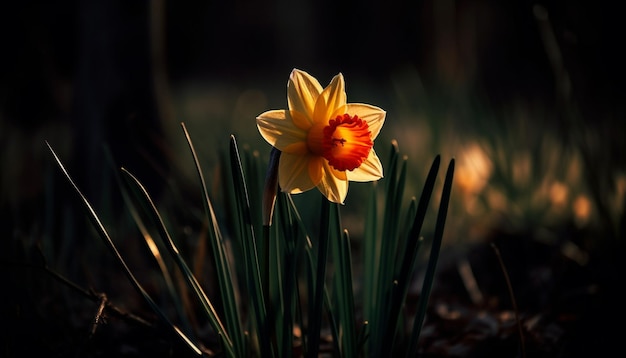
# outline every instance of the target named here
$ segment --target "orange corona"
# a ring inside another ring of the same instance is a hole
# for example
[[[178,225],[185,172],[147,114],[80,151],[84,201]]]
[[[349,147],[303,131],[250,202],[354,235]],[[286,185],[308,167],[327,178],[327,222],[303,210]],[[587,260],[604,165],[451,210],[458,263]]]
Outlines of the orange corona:
[[[349,170],[351,171],[359,167],[368,156],[373,144],[371,137],[371,133],[368,128],[368,124],[357,116],[351,116],[347,114],[337,116],[335,120],[330,120],[328,125],[323,130],[322,154],[332,167],[341,171]]]

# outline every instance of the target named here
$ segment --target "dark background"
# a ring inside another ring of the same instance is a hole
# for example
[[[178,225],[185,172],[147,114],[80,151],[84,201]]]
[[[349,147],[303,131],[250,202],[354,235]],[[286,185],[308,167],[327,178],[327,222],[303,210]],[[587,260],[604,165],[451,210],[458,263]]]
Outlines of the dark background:
[[[473,1],[371,1],[349,2],[317,1],[237,1],[227,2],[205,1],[170,2],[164,1],[99,1],[86,3],[77,1],[40,1],[10,2],[2,6],[2,100],[3,117],[28,128],[62,113],[81,99],[75,90],[89,73],[96,81],[90,85],[105,94],[112,92],[125,99],[129,108],[151,96],[140,86],[149,86],[155,60],[150,52],[156,47],[168,81],[174,84],[193,78],[216,78],[237,81],[258,77],[259,73],[284,76],[293,67],[305,68],[323,79],[339,71],[355,76],[367,76],[379,82],[387,81],[390,73],[402,66],[414,66],[429,84],[451,78],[456,82],[468,82],[477,90],[484,91],[496,103],[519,95],[542,98],[549,104],[554,93],[553,78],[533,13],[533,5],[542,4],[548,12],[567,68],[571,73],[579,101],[598,110],[615,107],[624,94],[622,65],[624,57],[618,47],[623,39],[618,8],[613,2],[527,1]],[[59,98],[64,85],[75,100],[63,102]],[[160,31],[150,32],[151,23]]]
[[[0,137],[2,149],[2,181],[0,202],[9,237],[14,226],[28,231],[41,206],[44,190],[44,167],[51,162],[44,140],[57,149],[86,192],[95,202],[108,182],[102,145],[107,145],[116,163],[129,167],[145,179],[156,171],[169,172],[170,138],[179,136],[175,125],[190,115],[175,104],[189,86],[213,85],[225,94],[214,101],[223,101],[235,87],[240,93],[249,87],[266,94],[263,108],[249,105],[251,111],[284,107],[284,88],[288,74],[295,67],[309,71],[325,85],[338,71],[345,74],[351,94],[363,83],[360,101],[376,103],[388,111],[389,139],[405,131],[389,127],[400,118],[394,97],[408,97],[414,111],[437,108],[431,122],[441,121],[438,114],[451,112],[457,132],[490,135],[497,132],[498,123],[475,128],[472,117],[489,116],[469,114],[468,105],[488,107],[495,117],[517,105],[531,109],[522,122],[539,136],[548,131],[569,142],[573,126],[563,102],[573,103],[579,119],[596,133],[590,156],[602,178],[607,170],[624,169],[624,57],[620,12],[614,2],[528,1],[371,1],[349,2],[319,1],[185,1],[30,1],[5,3],[0,10],[2,52],[0,70]],[[235,131],[244,133],[244,140],[255,146],[263,144],[250,124],[256,112],[243,112],[250,118],[223,119],[200,108],[194,115],[216,126],[202,129],[207,145]],[[537,16],[537,3],[544,8],[561,55],[559,69],[550,62]],[[414,77],[422,92],[402,93],[391,82]],[[532,108],[541,108],[548,116],[534,116]],[[150,190],[157,191],[160,185],[147,179]],[[223,111],[233,111],[229,101]]]
[[[417,122],[395,120],[402,115],[396,97],[408,96],[411,110],[433,114],[431,120],[436,125],[442,112],[450,114],[460,136],[498,136],[499,124],[475,126],[467,109],[486,106],[497,122],[515,105],[547,116],[523,116],[524,127],[537,136],[554,135],[573,147],[581,144],[575,133],[590,133],[585,171],[592,190],[607,196],[613,195],[613,173],[623,173],[626,166],[624,138],[624,46],[623,14],[617,1],[498,1],[494,0],[424,1],[174,1],[89,1],[13,1],[0,4],[0,217],[1,259],[5,262],[33,260],[35,248],[43,240],[53,240],[57,246],[54,262],[63,264],[78,281],[84,273],[73,255],[82,255],[81,247],[89,247],[94,235],[79,218],[82,214],[55,167],[45,141],[50,143],[84,192],[97,208],[119,210],[120,199],[110,196],[112,179],[104,145],[109,149],[114,163],[131,168],[156,196],[165,189],[164,176],[177,171],[174,126],[192,116],[205,119],[193,132],[198,143],[208,148],[223,146],[230,131],[240,131],[246,141],[266,152],[253,124],[254,113],[285,106],[285,87],[289,73],[295,66],[312,74],[325,86],[338,71],[345,75],[349,96],[356,92],[358,102],[379,104],[388,111],[385,137],[391,138]],[[193,112],[181,105],[192,87],[212,87],[224,94],[213,99],[230,114],[221,118],[199,109]],[[245,103],[242,121],[229,123],[232,102],[218,103],[230,93],[243,93],[249,88],[264,94],[260,102]],[[551,27],[561,56],[558,67],[550,58],[541,24]],[[406,94],[393,85],[400,79],[414,79],[420,91]],[[74,236],[76,247],[63,247],[63,239]],[[421,139],[408,137],[409,146]],[[616,276],[610,275],[602,282],[611,282]]]

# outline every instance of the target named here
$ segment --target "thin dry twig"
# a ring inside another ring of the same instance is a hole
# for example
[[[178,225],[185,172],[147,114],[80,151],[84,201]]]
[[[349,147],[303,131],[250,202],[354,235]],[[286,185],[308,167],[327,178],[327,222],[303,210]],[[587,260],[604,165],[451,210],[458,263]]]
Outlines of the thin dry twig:
[[[106,295],[97,293],[83,288],[59,273],[51,269],[45,265],[38,265],[26,262],[18,262],[2,261],[0,265],[13,266],[19,266],[41,270],[48,274],[58,281],[84,297],[94,302],[100,302],[100,306],[92,326],[92,333],[95,329],[94,325],[97,325],[104,314],[106,312],[118,318],[120,318],[147,328],[155,328],[155,325],[140,317],[124,310],[116,306],[106,299]]]
[[[89,336],[89,340],[91,340],[95,334],[97,328],[100,324],[105,322],[104,311],[108,302],[108,299],[105,293],[101,293],[96,295],[99,297],[100,303],[96,312],[91,328]]]
[[[513,291],[509,276],[503,261],[499,250],[494,243],[491,243],[491,246],[495,252],[496,256],[498,260],[505,278],[510,297],[515,314],[518,331],[520,338],[520,345],[523,358],[526,358],[525,340],[522,328],[519,311],[517,305],[515,297]]]

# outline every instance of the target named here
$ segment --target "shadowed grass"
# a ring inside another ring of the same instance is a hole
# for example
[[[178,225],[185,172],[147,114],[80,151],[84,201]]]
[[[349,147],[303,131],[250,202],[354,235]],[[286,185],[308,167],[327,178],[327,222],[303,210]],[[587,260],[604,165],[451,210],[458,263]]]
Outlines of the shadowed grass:
[[[173,324],[143,289],[120,255],[94,211],[75,185],[51,147],[51,151],[67,179],[81,197],[93,223],[124,269],[130,280],[167,325],[198,355],[202,352],[188,335],[192,329],[184,314],[195,314],[190,307],[183,307],[183,293],[175,289],[170,271],[161,254],[168,253],[218,337],[223,354],[229,357],[250,356],[273,357],[290,357],[296,355],[315,357],[330,350],[340,357],[377,356],[391,349],[400,352],[406,334],[399,326],[421,241],[420,231],[423,224],[439,167],[440,157],[435,157],[418,203],[412,199],[404,212],[403,198],[407,174],[407,160],[400,157],[396,141],[392,142],[384,192],[385,204],[383,213],[379,216],[377,194],[382,187],[371,185],[370,208],[364,222],[366,229],[364,251],[366,273],[362,278],[366,294],[364,299],[356,299],[350,235],[343,227],[339,205],[325,200],[307,205],[308,214],[319,210],[318,226],[313,230],[307,227],[290,195],[285,193],[275,194],[269,205],[258,190],[274,190],[276,183],[263,186],[258,164],[259,156],[246,150],[242,159],[235,137],[231,136],[228,165],[231,179],[225,197],[232,198],[229,225],[231,236],[228,240],[224,238],[208,192],[207,185],[191,138],[183,122],[182,128],[191,153],[200,184],[221,305],[219,311],[201,286],[168,230],[153,200],[140,180],[126,169],[121,167],[120,184],[124,199],[165,280],[166,287],[186,328],[187,335]],[[423,321],[444,225],[453,172],[453,160],[447,172],[425,284],[412,334],[416,340]],[[330,329],[332,340],[329,349],[321,339],[324,329]],[[272,206],[270,213],[259,213],[263,205]],[[359,309],[363,312],[364,321],[356,322]],[[251,184],[255,188],[252,196],[248,188]],[[229,249],[229,240],[234,244],[235,249]],[[258,232],[263,240],[257,244]]]
[[[193,342],[190,338],[185,335],[177,326],[173,324],[165,314],[153,300],[135,277],[115,246],[108,233],[95,211],[87,199],[82,193],[75,183],[50,145],[46,142],[50,151],[53,155],[58,166],[62,171],[64,175],[81,200],[88,216],[94,227],[105,244],[110,250],[121,266],[124,272],[134,287],[141,295],[153,310],[161,319],[167,327],[171,330],[173,334],[177,336],[195,353],[199,356],[202,352]]]

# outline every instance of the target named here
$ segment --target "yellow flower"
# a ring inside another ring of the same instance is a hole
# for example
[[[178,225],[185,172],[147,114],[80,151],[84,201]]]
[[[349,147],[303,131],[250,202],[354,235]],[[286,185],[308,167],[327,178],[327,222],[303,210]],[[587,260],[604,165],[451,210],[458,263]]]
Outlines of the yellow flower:
[[[383,167],[373,148],[373,142],[379,133],[384,122],[386,113],[380,108],[367,104],[347,103],[343,74],[336,75],[327,87],[323,88],[315,78],[303,71],[294,69],[291,73],[287,86],[289,110],[271,110],[263,113],[257,117],[257,126],[263,138],[270,144],[282,152],[279,160],[278,179],[281,190],[290,193],[300,193],[316,187],[329,200],[336,203],[343,203],[347,193],[349,181],[365,182],[378,180],[383,177]]]

